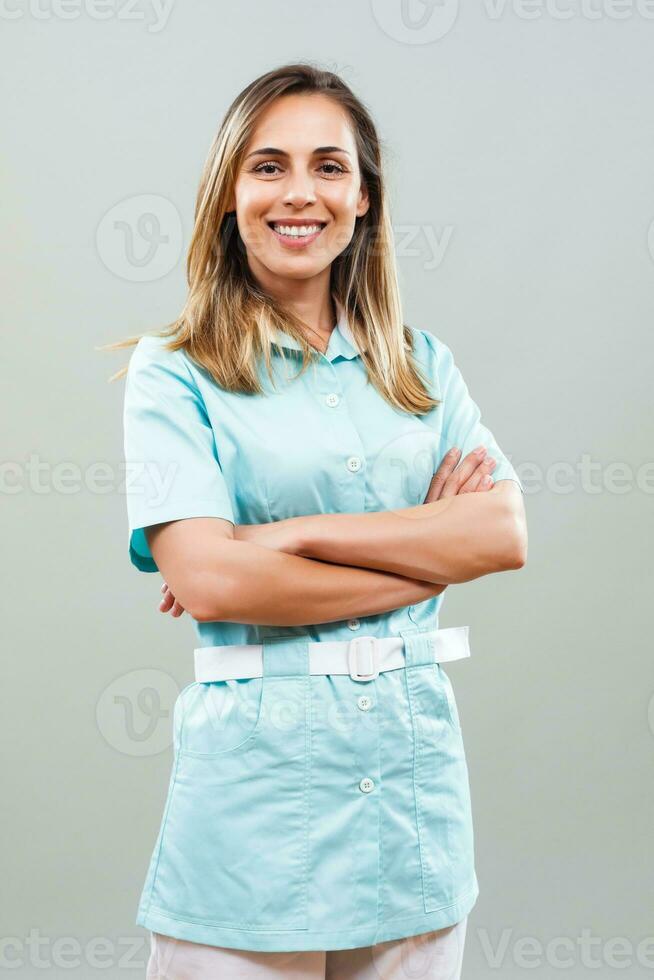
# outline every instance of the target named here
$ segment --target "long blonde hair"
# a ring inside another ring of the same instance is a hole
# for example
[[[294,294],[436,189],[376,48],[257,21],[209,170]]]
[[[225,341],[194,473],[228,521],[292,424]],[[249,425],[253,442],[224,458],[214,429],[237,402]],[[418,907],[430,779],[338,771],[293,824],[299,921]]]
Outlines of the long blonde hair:
[[[192,359],[207,370],[219,386],[232,392],[262,393],[256,363],[261,355],[271,375],[270,350],[278,328],[296,339],[301,347],[303,373],[317,352],[307,341],[301,320],[264,291],[252,275],[233,212],[226,211],[249,139],[260,115],[279,96],[298,93],[323,94],[334,100],[349,114],[356,143],[361,176],[369,197],[369,211],[357,218],[351,242],[331,263],[331,294],[341,303],[369,380],[390,404],[412,414],[424,414],[440,403],[431,395],[414,358],[411,330],[403,324],[388,202],[382,169],[380,141],[368,110],[338,75],[307,63],[287,64],[253,80],[229,106],[205,162],[196,199],[194,226],[186,263],[189,292],[180,317],[154,335],[173,339],[164,346],[169,350],[183,348]],[[142,335],[130,337],[98,349],[113,350],[135,346]],[[108,380],[113,381],[127,373],[127,365]]]

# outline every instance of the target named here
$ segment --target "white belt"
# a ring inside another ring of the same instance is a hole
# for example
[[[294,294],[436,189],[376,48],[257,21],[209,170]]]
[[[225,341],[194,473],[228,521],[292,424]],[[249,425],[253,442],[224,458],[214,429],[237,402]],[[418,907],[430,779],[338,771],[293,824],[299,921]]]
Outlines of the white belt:
[[[348,641],[308,642],[310,674],[348,674],[356,681],[374,680],[381,672],[405,667],[404,640],[400,637],[377,637],[364,635],[355,637]],[[204,682],[259,677],[263,675],[263,644],[200,647],[194,650],[195,678],[197,682]],[[470,657],[469,626],[440,629],[419,635],[428,639],[432,643],[434,663],[445,662]]]

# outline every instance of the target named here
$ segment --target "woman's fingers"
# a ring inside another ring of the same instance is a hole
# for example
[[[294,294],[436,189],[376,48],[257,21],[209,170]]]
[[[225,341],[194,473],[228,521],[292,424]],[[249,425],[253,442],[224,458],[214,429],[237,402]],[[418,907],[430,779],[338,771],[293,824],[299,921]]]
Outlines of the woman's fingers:
[[[431,480],[427,495],[424,502],[427,503],[439,499],[443,494],[443,488],[453,472],[460,457],[460,451],[457,447],[453,447],[445,456]]]
[[[174,602],[174,597],[172,593],[168,588],[168,587],[165,583],[161,590],[164,594],[160,602],[159,606],[159,610],[164,613],[170,610]]]
[[[184,607],[178,602],[166,583],[162,584],[161,591],[164,595],[159,605],[159,609],[162,613],[171,612],[171,615],[177,618],[185,611]]]
[[[472,474],[460,487],[458,493],[464,493],[481,491],[485,491],[491,488],[493,484],[492,479],[490,475],[496,466],[496,461],[489,457],[482,462],[475,470]]]
[[[475,474],[486,459],[486,450],[484,446],[479,446],[467,455],[446,481],[441,494],[442,497],[450,497],[463,492],[462,487],[467,486],[466,492],[471,492],[472,488],[476,486]]]
[[[445,497],[450,497],[465,492],[483,491],[492,488],[493,480],[484,480],[490,475],[496,464],[495,460],[487,456],[485,447],[481,446],[467,455],[458,467],[457,464],[461,451],[457,448],[447,453],[433,477],[426,497],[424,502],[426,503]]]

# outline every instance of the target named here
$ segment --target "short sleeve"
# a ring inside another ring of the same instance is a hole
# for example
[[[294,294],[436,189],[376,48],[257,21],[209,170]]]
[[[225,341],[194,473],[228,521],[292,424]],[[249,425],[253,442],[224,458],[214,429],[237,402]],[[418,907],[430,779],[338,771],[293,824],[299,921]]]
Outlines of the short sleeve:
[[[442,401],[435,411],[442,412],[441,433],[442,456],[454,446],[461,450],[461,460],[479,445],[484,445],[488,453],[497,463],[491,474],[494,483],[504,479],[510,479],[516,482],[524,495],[524,488],[514,468],[499,446],[492,432],[482,423],[480,409],[471,396],[460,370],[455,363],[452,352],[448,346],[428,331],[421,331],[425,336],[436,359],[435,372],[438,384],[436,395]]]
[[[131,357],[126,378],[123,419],[126,472],[126,490],[130,560],[140,571],[159,572],[143,530],[148,526],[172,520],[206,516],[223,518],[235,523],[231,500],[219,461],[214,434],[204,403],[182,351],[167,351],[159,338],[147,336],[140,339]]]

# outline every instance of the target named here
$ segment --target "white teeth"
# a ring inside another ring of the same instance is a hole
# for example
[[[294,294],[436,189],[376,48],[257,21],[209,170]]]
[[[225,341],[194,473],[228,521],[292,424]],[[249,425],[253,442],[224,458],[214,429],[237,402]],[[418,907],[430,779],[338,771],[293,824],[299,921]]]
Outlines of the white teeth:
[[[274,230],[278,233],[292,237],[305,237],[320,231],[322,227],[321,225],[303,226],[293,226],[273,225]]]

